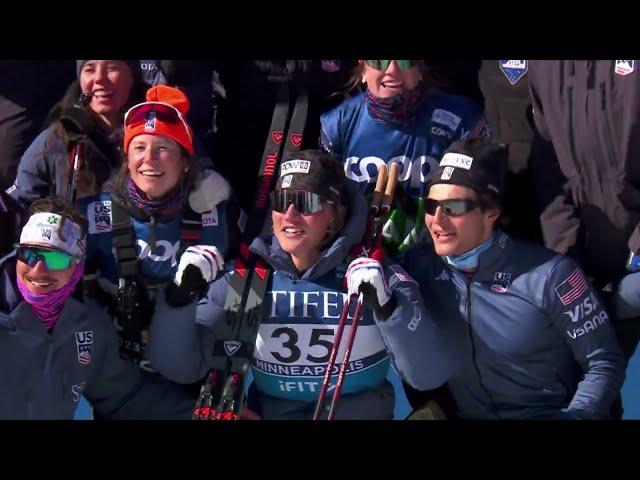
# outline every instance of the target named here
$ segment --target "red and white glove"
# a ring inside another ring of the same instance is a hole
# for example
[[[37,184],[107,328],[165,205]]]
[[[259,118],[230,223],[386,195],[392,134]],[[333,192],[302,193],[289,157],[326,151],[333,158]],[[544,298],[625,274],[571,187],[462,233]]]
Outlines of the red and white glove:
[[[382,308],[391,298],[391,292],[385,278],[382,266],[379,261],[371,258],[363,257],[355,259],[351,262],[347,270],[346,275],[348,294],[350,295],[359,293],[362,285],[369,284],[365,291],[365,298],[367,290],[371,288],[375,289],[378,305]]]
[[[183,275],[184,271],[189,265],[193,265],[199,269],[202,275],[202,279],[207,283],[212,282],[216,277],[219,271],[223,270],[224,262],[222,255],[215,246],[201,245],[195,245],[187,248],[183,253],[180,259],[174,280],[175,285],[180,286],[183,280]]]

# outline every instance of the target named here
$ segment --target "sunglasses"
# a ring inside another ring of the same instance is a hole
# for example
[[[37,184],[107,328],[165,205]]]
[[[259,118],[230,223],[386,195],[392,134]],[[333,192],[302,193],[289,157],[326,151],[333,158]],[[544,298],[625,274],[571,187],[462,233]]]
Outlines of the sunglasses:
[[[192,141],[191,132],[185,119],[180,111],[174,107],[165,103],[157,102],[144,102],[136,105],[132,107],[125,113],[124,122],[125,127],[135,123],[150,123],[150,128],[155,119],[165,124],[178,125],[182,125],[187,133],[190,140]]]
[[[389,65],[392,60],[364,60],[368,65],[376,69],[385,71]],[[407,70],[420,64],[423,60],[395,60],[397,66],[402,70]]]
[[[469,199],[455,199],[437,200],[426,198],[424,204],[425,212],[430,215],[434,216],[438,205],[442,208],[443,213],[448,216],[455,217],[463,215],[482,205],[480,203]]]
[[[271,203],[273,210],[279,213],[285,213],[290,205],[294,205],[296,210],[303,215],[311,215],[319,212],[322,208],[322,203],[328,203],[333,204],[334,202],[321,195],[306,191],[284,189],[271,192],[270,197]]]
[[[58,250],[54,250],[37,247],[21,246],[17,250],[17,258],[31,267],[35,266],[38,261],[42,260],[49,271],[50,270],[64,270],[70,267],[73,261],[78,259],[73,256],[65,252]]]

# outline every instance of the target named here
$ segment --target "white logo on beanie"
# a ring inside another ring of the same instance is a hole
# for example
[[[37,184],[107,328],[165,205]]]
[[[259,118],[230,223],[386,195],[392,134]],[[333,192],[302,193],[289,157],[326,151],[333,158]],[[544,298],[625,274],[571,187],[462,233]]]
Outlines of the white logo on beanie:
[[[150,110],[147,115],[147,119],[144,126],[145,131],[155,131],[156,127],[156,113],[154,110]]]
[[[77,224],[68,219],[63,223],[62,218],[59,214],[51,213],[39,212],[32,215],[22,230],[20,238],[20,244],[33,244],[46,246],[64,251],[76,257],[81,257],[85,251],[85,240],[82,236],[81,227]],[[58,228],[63,224],[61,233]]]
[[[448,166],[444,168],[444,169],[441,176],[441,180],[449,180],[451,177],[455,169],[452,167]]]
[[[443,156],[439,166],[449,166],[461,168],[468,170],[470,170],[473,162],[473,158],[466,155],[455,153],[448,153]]]
[[[303,173],[308,174],[311,166],[311,162],[307,160],[293,159],[282,163],[280,171],[280,175],[281,177],[287,174],[299,173]]]
[[[294,175],[289,174],[284,177],[282,181],[281,188],[289,188],[291,184],[293,176]]]

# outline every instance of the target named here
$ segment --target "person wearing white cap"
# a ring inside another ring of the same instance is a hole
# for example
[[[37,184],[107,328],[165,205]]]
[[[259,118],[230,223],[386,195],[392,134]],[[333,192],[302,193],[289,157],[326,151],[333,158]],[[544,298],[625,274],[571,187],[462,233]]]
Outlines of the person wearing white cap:
[[[19,247],[0,261],[0,361],[3,366],[0,378],[0,419],[72,419],[81,396],[85,397],[101,417],[120,419],[189,419],[195,398],[170,383],[147,375],[120,357],[116,332],[107,314],[93,301],[80,302],[72,296],[84,270],[87,224],[85,219],[54,197],[35,201],[30,210],[30,216],[21,233]]]

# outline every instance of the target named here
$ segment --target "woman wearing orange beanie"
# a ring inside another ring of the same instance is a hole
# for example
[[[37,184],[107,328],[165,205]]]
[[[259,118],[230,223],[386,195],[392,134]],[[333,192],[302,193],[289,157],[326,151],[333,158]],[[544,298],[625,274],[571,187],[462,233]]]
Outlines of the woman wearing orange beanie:
[[[238,210],[227,181],[214,171],[208,171],[199,195],[194,195],[194,187],[201,179],[200,167],[194,157],[192,129],[185,120],[190,106],[188,98],[180,89],[159,85],[148,90],[145,102],[134,106],[125,114],[123,147],[126,157],[124,163],[106,184],[100,195],[84,199],[80,205],[89,222],[87,271],[95,274],[97,282],[88,281],[86,291],[97,296],[112,309],[118,320],[121,339],[121,352],[143,367],[152,370],[145,358],[144,349],[148,327],[155,310],[174,309],[198,296],[207,284],[216,277],[238,233],[237,224]],[[198,214],[193,204],[210,207],[208,211]],[[197,265],[199,273],[185,267],[190,264]]]

